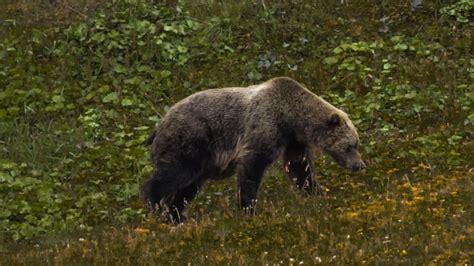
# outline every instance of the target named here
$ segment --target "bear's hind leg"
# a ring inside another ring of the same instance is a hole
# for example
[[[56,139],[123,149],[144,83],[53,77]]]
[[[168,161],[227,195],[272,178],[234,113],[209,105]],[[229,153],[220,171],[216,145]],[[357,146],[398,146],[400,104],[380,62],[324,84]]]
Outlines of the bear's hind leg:
[[[171,176],[164,175],[162,171],[155,169],[153,173],[149,179],[141,186],[140,191],[140,197],[144,202],[146,206],[155,211],[162,210],[162,204],[164,204],[172,198],[174,194],[176,194],[179,188],[179,184],[177,179]]]
[[[308,149],[304,145],[300,143],[295,142],[288,146],[285,151],[284,158],[284,162],[285,171],[290,180],[295,184],[297,188],[309,195],[322,195],[322,189],[319,184],[314,177],[315,173]]]
[[[184,209],[189,202],[195,198],[199,191],[201,186],[198,182],[196,182],[184,188],[179,190],[174,196],[171,203],[169,203],[169,209],[167,214],[167,218],[169,223],[178,224],[185,222],[187,218],[183,214]]]
[[[163,196],[158,193],[157,193],[156,189],[159,185],[159,176],[157,170],[155,169],[149,179],[145,181],[140,188],[139,194],[141,198],[147,207],[153,210],[157,210],[159,206],[159,203]]]

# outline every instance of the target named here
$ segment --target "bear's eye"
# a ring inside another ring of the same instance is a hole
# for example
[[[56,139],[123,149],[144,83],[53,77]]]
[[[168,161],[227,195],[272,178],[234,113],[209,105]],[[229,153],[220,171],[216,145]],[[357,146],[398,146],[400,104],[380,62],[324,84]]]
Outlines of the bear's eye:
[[[351,152],[353,148],[352,146],[347,146],[345,150],[347,153]]]

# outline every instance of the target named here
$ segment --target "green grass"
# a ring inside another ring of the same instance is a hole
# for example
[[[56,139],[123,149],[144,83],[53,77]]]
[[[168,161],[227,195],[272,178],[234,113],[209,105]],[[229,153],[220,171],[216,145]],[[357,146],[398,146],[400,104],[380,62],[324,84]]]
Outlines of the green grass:
[[[473,189],[474,66],[470,26],[465,14],[474,7],[468,3],[452,5],[454,1],[424,1],[424,8],[413,10],[408,1],[390,1],[378,6],[369,1],[299,1],[285,2],[185,1],[180,4],[170,1],[158,4],[146,1],[84,2],[61,1],[57,6],[45,1],[31,2],[11,1],[0,4],[0,163],[0,264],[279,264],[446,264],[471,264],[474,258]],[[163,224],[145,210],[137,195],[138,188],[152,170],[147,148],[140,144],[170,106],[190,94],[208,88],[255,84],[282,74],[292,77],[349,114],[361,135],[361,151],[369,167],[364,173],[351,174],[338,167],[327,157],[318,154],[316,161],[317,175],[325,190],[324,197],[305,197],[292,187],[277,164],[266,174],[258,196],[258,216],[243,216],[237,206],[235,179],[208,183],[188,210],[189,223],[175,227]],[[389,27],[387,32],[380,31],[381,26]]]
[[[77,263],[166,264],[170,263],[185,264],[189,262],[193,264],[299,264],[301,260],[306,264],[358,264],[363,263],[402,264],[418,264],[429,261],[435,264],[455,263],[460,264],[469,263],[472,255],[472,242],[473,226],[468,222],[472,217],[472,208],[464,203],[472,200],[472,176],[462,174],[450,176],[430,176],[428,170],[422,167],[414,170],[414,174],[400,176],[390,173],[378,182],[373,180],[370,172],[356,176],[345,175],[326,177],[321,180],[326,189],[326,195],[320,198],[304,197],[290,187],[287,181],[274,170],[265,178],[259,198],[259,214],[254,217],[242,216],[235,206],[234,182],[230,181],[209,184],[189,209],[191,220],[186,224],[175,227],[157,223],[153,218],[125,226],[105,226],[66,238],[49,236],[40,241],[34,241],[27,248],[23,245],[2,258],[3,263],[52,263],[66,264]]]
[[[84,142],[83,133],[81,129],[69,124],[66,127],[64,121],[43,121],[34,124],[30,121],[19,120],[8,123],[1,123],[0,135],[3,136],[2,147],[4,152],[1,159],[14,158],[22,162],[28,162],[43,170],[54,167],[54,165],[70,155],[75,149],[79,145]]]

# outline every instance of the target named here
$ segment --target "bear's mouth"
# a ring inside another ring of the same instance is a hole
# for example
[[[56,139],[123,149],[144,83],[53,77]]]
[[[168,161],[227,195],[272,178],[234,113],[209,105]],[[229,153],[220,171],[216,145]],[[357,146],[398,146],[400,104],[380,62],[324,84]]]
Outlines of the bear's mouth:
[[[346,156],[342,156],[337,153],[333,152],[328,152],[328,153],[334,160],[340,166],[353,172],[356,172],[362,170],[366,168],[365,163],[361,160],[359,156],[356,157],[353,153],[348,159]]]
[[[352,164],[350,168],[352,172],[357,172],[362,170],[366,168],[366,167],[365,163],[361,160],[359,162],[355,163]]]
[[[347,169],[351,169],[347,163],[347,162],[342,156],[338,155],[338,153],[327,151],[327,152],[336,163],[340,166]]]

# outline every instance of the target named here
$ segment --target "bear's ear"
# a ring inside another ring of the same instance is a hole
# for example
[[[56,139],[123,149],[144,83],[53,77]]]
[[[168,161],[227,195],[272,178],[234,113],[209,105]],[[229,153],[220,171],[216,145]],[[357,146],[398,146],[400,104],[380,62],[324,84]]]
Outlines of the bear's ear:
[[[331,127],[337,126],[341,123],[341,119],[339,115],[336,113],[335,113],[331,115],[327,122],[327,124]]]

